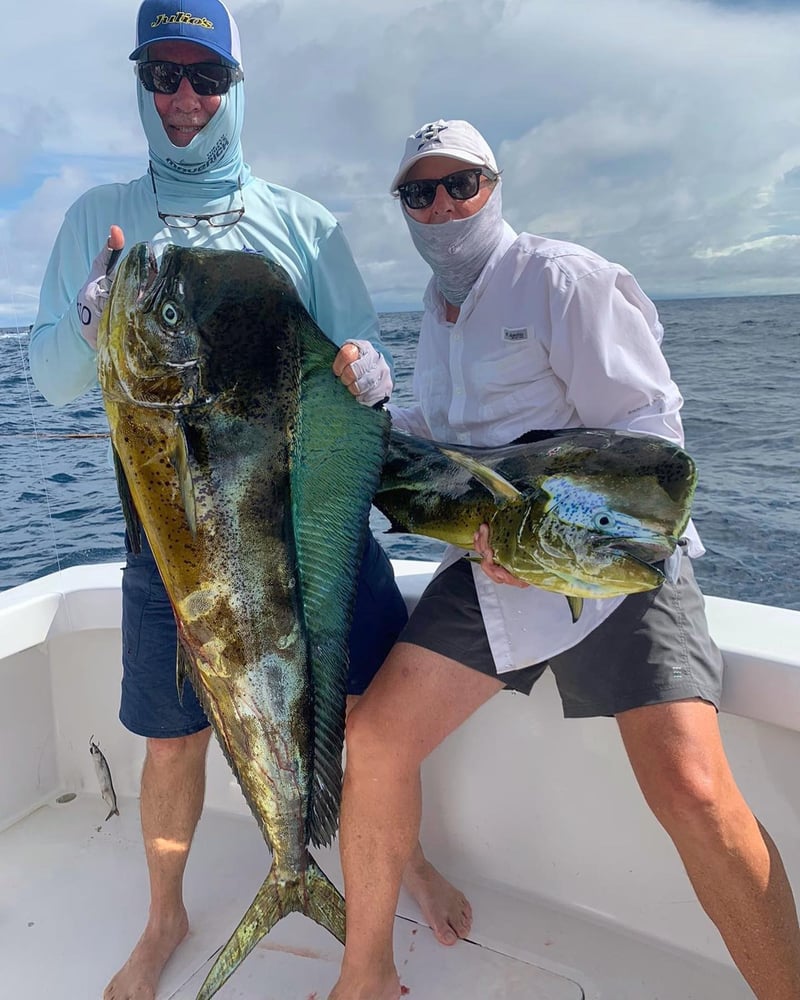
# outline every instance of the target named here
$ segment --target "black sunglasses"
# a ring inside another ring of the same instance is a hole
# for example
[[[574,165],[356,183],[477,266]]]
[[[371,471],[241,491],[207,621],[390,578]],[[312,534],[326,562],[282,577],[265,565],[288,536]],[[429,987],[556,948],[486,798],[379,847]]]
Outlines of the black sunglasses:
[[[215,63],[202,62],[187,64],[183,64],[162,60],[137,62],[137,72],[144,88],[150,92],[170,95],[176,93],[184,76],[198,96],[216,96],[226,94],[232,84],[243,79],[243,73],[241,68]]]
[[[481,176],[496,182],[498,174],[485,167],[475,167],[454,172],[441,178],[410,181],[399,185],[397,191],[405,206],[413,210],[425,209],[434,203],[438,186],[442,185],[451,198],[461,201],[467,200],[475,196],[479,191]]]

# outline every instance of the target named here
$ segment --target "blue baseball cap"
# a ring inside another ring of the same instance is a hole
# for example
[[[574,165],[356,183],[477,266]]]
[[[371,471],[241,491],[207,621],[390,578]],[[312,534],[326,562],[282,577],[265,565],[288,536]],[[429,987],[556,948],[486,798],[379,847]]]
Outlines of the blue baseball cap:
[[[136,47],[128,58],[138,60],[151,44],[162,41],[187,41],[201,45],[220,55],[225,62],[241,68],[241,51],[239,33],[235,21],[222,0],[145,0],[138,9]]]

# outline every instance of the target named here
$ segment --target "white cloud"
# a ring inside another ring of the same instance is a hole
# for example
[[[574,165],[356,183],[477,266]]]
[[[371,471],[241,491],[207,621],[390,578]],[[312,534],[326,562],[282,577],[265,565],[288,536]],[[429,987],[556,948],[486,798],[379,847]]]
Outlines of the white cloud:
[[[379,308],[418,305],[426,276],[387,188],[407,134],[424,121],[440,117],[468,117],[488,136],[504,169],[503,204],[512,225],[585,243],[628,266],[652,295],[800,291],[796,236],[800,231],[800,95],[796,51],[800,14],[790,9],[671,0],[431,0],[395,6],[357,0],[331,4],[322,0],[230,0],[242,33],[248,105],[244,139],[246,156],[258,174],[315,195],[339,215]],[[30,320],[52,237],[66,207],[86,185],[134,176],[144,167],[145,149],[137,117],[130,64],[135,4],[94,5],[45,1],[18,9],[14,45],[6,47],[0,91],[0,324]]]

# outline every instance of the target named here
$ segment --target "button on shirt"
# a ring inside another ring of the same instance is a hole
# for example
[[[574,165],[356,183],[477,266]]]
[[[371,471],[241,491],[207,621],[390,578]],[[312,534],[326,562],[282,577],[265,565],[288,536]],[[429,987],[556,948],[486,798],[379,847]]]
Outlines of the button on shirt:
[[[683,401],[660,347],[663,331],[656,309],[629,271],[578,245],[515,232],[506,224],[501,240],[464,303],[455,323],[446,322],[444,301],[433,278],[426,291],[413,383],[415,405],[406,409],[389,405],[396,428],[444,442],[483,447],[505,445],[527,431],[585,426],[643,432],[683,444],[683,430],[679,412]],[[565,597],[531,587],[523,590],[493,583],[476,564],[472,570],[498,672],[541,662],[577,643],[617,607],[624,598],[586,600],[579,622],[573,624]],[[686,531],[689,555],[701,555],[704,550],[691,523]],[[452,546],[443,559],[443,567],[464,554]]]

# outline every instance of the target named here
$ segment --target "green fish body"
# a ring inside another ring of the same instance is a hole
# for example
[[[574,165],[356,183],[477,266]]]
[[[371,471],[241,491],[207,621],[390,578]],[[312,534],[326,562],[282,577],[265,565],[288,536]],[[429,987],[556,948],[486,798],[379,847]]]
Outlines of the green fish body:
[[[665,579],[657,564],[671,556],[688,522],[697,478],[695,463],[681,447],[660,438],[617,431],[582,429],[532,433],[532,440],[497,448],[468,448],[424,440],[393,431],[375,503],[391,522],[392,530],[431,536],[469,550],[480,523],[488,523],[496,561],[528,584],[568,596],[579,614],[581,599],[617,596],[655,588]]]
[[[347,645],[355,591],[355,573],[366,537],[369,508],[387,445],[389,416],[360,406],[330,371],[336,349],[312,322],[284,271],[261,255],[168,247],[158,270],[146,243],[128,253],[115,279],[98,340],[98,375],[109,420],[128,532],[135,543],[142,524],[176,614],[179,642],[179,683],[188,675],[273,855],[271,871],[248,911],[214,965],[198,996],[208,1000],[276,921],[291,911],[302,911],[344,940],[344,901],[308,852],[309,843],[328,844],[337,830],[346,693]]]

